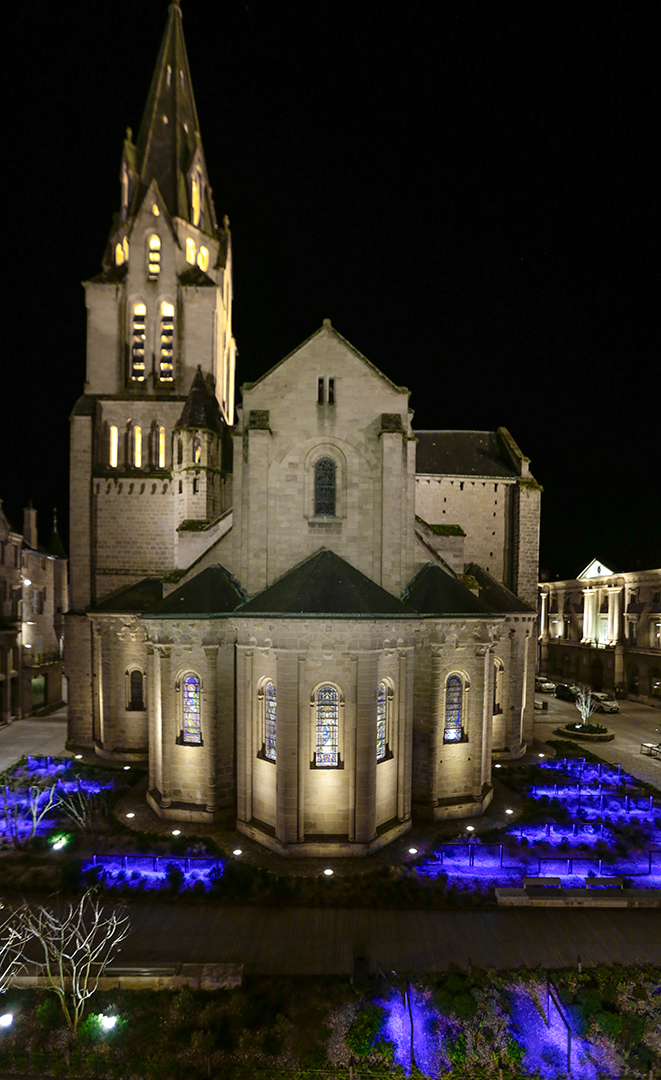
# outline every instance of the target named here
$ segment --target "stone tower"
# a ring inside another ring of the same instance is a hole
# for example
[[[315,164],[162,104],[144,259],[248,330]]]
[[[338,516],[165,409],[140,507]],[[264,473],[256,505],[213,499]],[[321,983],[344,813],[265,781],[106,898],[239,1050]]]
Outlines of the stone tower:
[[[227,218],[218,225],[201,139],[178,2],[171,6],[137,141],[128,128],[120,165],[120,204],[112,224],[100,274],[85,283],[87,314],[87,367],[84,391],[71,416],[71,606],[67,629],[66,667],[70,682],[69,743],[92,746],[99,739],[92,720],[94,690],[91,625],[85,613],[115,591],[144,579],[157,579],[178,566],[178,528],[185,520],[211,524],[227,505],[229,462],[223,455],[223,429],[234,422],[235,343],[232,334],[232,288],[231,241]],[[186,455],[186,486],[182,472],[184,448]],[[182,462],[175,460],[181,442]]]

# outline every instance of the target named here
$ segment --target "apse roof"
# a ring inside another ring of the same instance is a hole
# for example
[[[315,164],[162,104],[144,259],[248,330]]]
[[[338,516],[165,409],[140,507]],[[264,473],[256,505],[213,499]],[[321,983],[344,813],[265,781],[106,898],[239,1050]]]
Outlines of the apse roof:
[[[517,474],[506,457],[497,432],[469,431],[440,431],[424,430],[414,432],[417,441],[416,470],[417,474],[426,474],[450,476],[498,478],[515,478]]]
[[[328,615],[413,617],[415,613],[403,603],[331,550],[322,548],[286,573],[272,585],[246,603],[237,614],[264,614],[287,615],[309,614],[315,616]]]
[[[416,574],[404,592],[403,601],[421,615],[445,617],[446,616],[481,616],[493,614],[492,609],[476,596],[458,579],[432,563],[427,563]]]
[[[246,595],[237,580],[220,563],[208,567],[152,607],[145,617],[154,618],[179,616],[186,617],[201,617],[231,613],[246,599]]]
[[[520,612],[532,613],[534,609],[520,598],[477,563],[471,563],[466,566],[466,572],[474,577],[479,585],[479,599],[488,605],[493,613]]]
[[[100,601],[94,605],[94,612],[105,613],[140,613],[150,608],[162,598],[162,583],[160,579],[145,578],[121,589]]]

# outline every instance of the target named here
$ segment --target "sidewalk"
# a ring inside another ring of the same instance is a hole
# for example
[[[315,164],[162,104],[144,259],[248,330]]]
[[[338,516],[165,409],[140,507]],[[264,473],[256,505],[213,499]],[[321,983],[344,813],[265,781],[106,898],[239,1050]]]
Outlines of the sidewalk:
[[[35,756],[49,755],[54,756],[71,756],[65,747],[67,725],[66,720],[66,706],[48,715],[38,718],[19,719],[0,729],[0,772],[10,767],[23,757],[30,755]]]

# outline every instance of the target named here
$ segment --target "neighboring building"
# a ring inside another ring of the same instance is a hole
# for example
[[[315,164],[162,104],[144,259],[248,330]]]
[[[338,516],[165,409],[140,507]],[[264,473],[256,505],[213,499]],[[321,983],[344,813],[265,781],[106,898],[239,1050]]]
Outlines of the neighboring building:
[[[242,404],[235,410],[231,246],[227,217],[218,225],[206,170],[177,3],[173,2],[137,142],[126,139],[121,169],[121,207],[113,226],[101,274],[86,284],[88,323],[87,382],[71,417],[71,611],[67,617],[66,670],[70,682],[68,746],[92,748],[102,758],[149,761],[148,802],[161,817],[198,822],[231,816],[242,831],[276,850],[313,854],[363,854],[407,831],[414,813],[436,819],[481,814],[492,799],[492,756],[519,757],[532,737],[540,487],[508,432],[413,432],[408,391],[396,385],[325,320],[320,328],[256,382],[242,386]],[[416,450],[425,460],[416,473]]]
[[[615,573],[597,560],[592,560],[576,579],[540,584],[540,620],[541,668],[549,675],[570,682],[589,684],[595,690],[616,690],[634,700],[661,708],[661,569],[619,573]]]
[[[60,705],[63,699],[62,655],[63,651],[64,616],[68,606],[67,559],[58,533],[55,515],[51,539],[48,548],[39,544],[37,532],[37,512],[30,504],[24,511],[23,535],[12,529],[2,511],[0,502],[0,724]]]

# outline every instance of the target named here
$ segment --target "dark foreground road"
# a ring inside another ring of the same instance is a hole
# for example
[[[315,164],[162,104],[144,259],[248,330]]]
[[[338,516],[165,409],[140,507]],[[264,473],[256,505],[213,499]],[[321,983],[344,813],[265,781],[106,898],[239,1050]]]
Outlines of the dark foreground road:
[[[585,966],[616,962],[627,965],[661,964],[661,911],[616,909],[453,912],[249,908],[160,904],[131,906],[132,931],[118,960],[123,964],[166,964],[178,962],[243,962],[247,973],[280,974],[350,974],[356,953],[369,956],[371,967],[412,972],[431,972],[466,967],[469,960],[479,968],[558,967],[575,965],[578,953]]]

